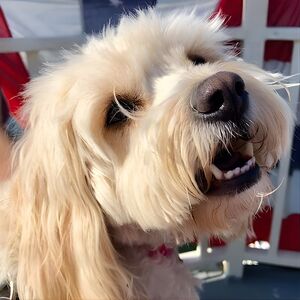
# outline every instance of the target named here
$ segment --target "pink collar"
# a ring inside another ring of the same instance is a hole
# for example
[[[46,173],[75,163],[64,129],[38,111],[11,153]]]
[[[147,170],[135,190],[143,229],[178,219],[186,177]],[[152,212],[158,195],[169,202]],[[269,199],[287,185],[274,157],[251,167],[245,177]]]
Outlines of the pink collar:
[[[158,247],[150,250],[148,251],[147,256],[151,258],[156,258],[160,256],[167,257],[171,257],[174,251],[174,249],[166,246],[167,245],[163,244]]]

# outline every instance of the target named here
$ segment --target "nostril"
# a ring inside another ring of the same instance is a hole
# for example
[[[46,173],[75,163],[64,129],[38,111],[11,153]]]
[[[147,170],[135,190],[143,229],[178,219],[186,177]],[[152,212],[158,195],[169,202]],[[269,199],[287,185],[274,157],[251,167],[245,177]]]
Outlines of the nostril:
[[[200,98],[200,102],[199,99],[195,104],[194,109],[198,112],[202,114],[207,114],[205,115],[211,114],[216,112],[221,108],[224,103],[225,100],[223,92],[221,89],[211,90],[211,86],[209,86]]]
[[[238,96],[242,96],[244,94],[245,90],[245,85],[243,80],[241,79],[240,79],[236,81],[235,84],[235,90]]]
[[[224,98],[223,91],[221,90],[216,90],[210,97],[209,101],[210,105],[210,110],[206,112],[207,114],[215,112],[219,110],[223,104],[224,102]]]

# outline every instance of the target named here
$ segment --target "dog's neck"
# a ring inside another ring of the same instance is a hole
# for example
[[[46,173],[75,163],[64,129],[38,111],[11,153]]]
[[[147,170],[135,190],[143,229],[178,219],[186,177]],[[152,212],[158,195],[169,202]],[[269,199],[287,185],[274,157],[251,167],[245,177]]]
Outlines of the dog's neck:
[[[126,269],[131,273],[135,288],[140,291],[140,295],[147,295],[146,299],[154,300],[155,299],[190,299],[197,300],[198,296],[194,287],[195,282],[191,274],[189,273],[180,259],[176,250],[177,243],[170,232],[150,231],[146,232],[132,225],[125,225],[127,226],[115,227],[110,230],[112,237],[113,243],[120,255],[121,262]]]
[[[121,252],[138,252],[142,256],[152,258],[167,258],[171,257],[174,252],[176,246],[176,242],[172,236],[166,232],[158,231],[144,231],[136,226],[134,225],[126,225],[118,227],[111,227],[110,230],[113,241],[117,249]]]
[[[147,253],[147,256],[151,258],[163,257],[167,258],[171,257],[174,251],[174,249],[173,247],[169,247],[165,244],[163,244],[158,247],[154,249],[149,249]]]

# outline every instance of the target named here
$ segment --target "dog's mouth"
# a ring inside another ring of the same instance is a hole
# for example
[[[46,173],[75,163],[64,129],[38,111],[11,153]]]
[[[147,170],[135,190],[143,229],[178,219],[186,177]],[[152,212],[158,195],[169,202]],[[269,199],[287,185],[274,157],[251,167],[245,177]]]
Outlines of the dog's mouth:
[[[204,192],[209,195],[215,195],[234,194],[242,192],[248,189],[256,183],[260,178],[261,174],[259,166],[256,164],[253,152],[253,144],[250,142],[241,140],[237,140],[231,146],[224,148],[220,148],[217,152],[212,164],[210,166],[210,170],[212,174],[212,179],[208,189],[207,185]],[[196,180],[200,189],[203,191],[203,183],[205,180],[196,175]]]

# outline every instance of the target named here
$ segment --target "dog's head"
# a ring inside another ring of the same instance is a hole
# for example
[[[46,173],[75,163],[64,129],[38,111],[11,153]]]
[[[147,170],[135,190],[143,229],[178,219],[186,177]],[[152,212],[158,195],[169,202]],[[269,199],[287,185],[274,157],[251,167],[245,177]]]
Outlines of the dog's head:
[[[105,222],[115,227],[131,223],[144,230],[178,231],[189,237],[200,232],[219,234],[234,234],[247,227],[249,219],[259,207],[260,197],[270,191],[267,172],[275,165],[287,144],[291,114],[286,103],[276,93],[272,85],[277,79],[270,74],[234,58],[224,43],[226,36],[219,30],[222,23],[219,19],[202,20],[193,14],[179,14],[162,18],[152,11],[139,13],[137,18],[124,17],[117,29],[106,29],[103,38],[94,38],[77,53],[69,55],[67,62],[32,82],[26,93],[28,100],[25,109],[28,120],[28,129],[18,146],[20,167],[19,197],[26,199],[21,217],[24,222],[22,245],[26,245],[26,236],[36,241],[44,237],[37,252],[48,251],[43,263],[48,269],[54,260],[61,278],[67,285],[74,281],[64,278],[65,271],[72,267],[81,282],[99,284],[97,277],[91,278],[90,274],[99,274],[101,268],[96,263],[98,257],[111,263],[113,250],[108,237]],[[111,277],[123,282],[126,274],[107,265]],[[102,283],[110,295],[118,295],[111,279]],[[83,257],[82,265],[73,265],[79,255]],[[38,255],[32,250],[29,256],[33,259]],[[86,291],[87,295],[95,295],[93,290]],[[69,290],[81,289],[74,284]],[[90,269],[85,270],[86,263]]]
[[[71,59],[65,69],[59,72],[60,82],[64,89],[65,102],[58,98],[58,103],[67,114],[77,141],[76,149],[80,149],[79,156],[86,169],[87,180],[91,186],[93,195],[107,215],[111,223],[118,225],[137,223],[143,230],[179,228],[190,234],[190,220],[196,221],[192,230],[228,234],[239,231],[258,208],[262,195],[269,192],[267,173],[277,162],[287,142],[290,114],[287,105],[274,91],[270,84],[274,78],[253,66],[237,60],[224,44],[224,34],[220,31],[221,19],[201,20],[192,14],[173,15],[162,19],[153,12],[140,13],[137,19],[124,18],[117,29],[109,29],[102,39],[93,39],[76,58]]]

